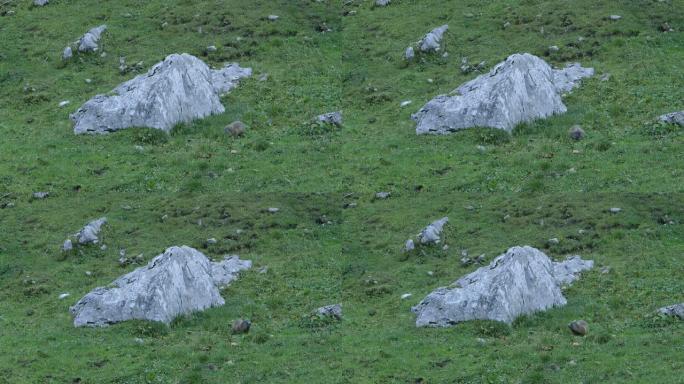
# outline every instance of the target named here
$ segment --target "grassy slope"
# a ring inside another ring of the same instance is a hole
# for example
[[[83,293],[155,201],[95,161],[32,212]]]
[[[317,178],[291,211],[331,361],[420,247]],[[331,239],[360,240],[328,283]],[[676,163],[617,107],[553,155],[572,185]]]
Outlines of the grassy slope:
[[[15,15],[0,17],[0,134],[0,204],[15,203],[0,212],[0,382],[171,382],[552,382],[681,382],[684,325],[650,315],[657,306],[682,301],[684,257],[681,130],[651,125],[653,116],[682,108],[684,5],[681,0],[616,2],[395,0],[388,8],[373,9],[368,2],[264,1],[55,1],[40,10],[11,1]],[[571,59],[613,75],[608,83],[592,79],[567,99],[568,114],[518,128],[510,139],[478,129],[445,137],[416,137],[409,116],[424,102],[475,76],[458,71],[462,57],[491,65],[520,50],[542,55],[550,44],[562,49],[545,58],[558,66]],[[268,81],[249,80],[225,99],[227,113],[176,129],[168,139],[139,129],[101,137],[74,137],[66,115],[95,93],[105,92],[132,75],[118,74],[118,56],[149,66],[173,52],[194,53],[214,65],[233,60],[270,75]],[[149,259],[175,243],[199,247],[211,258],[234,252],[270,268],[266,274],[250,273],[223,293],[228,305],[176,321],[170,328],[134,322],[97,330],[72,328],[67,307],[95,286],[106,284],[125,271],[116,262],[119,247]],[[459,266],[461,249],[491,258],[518,243],[541,247],[554,257],[577,253],[613,268],[607,276],[592,271],[567,292],[568,306],[519,320],[511,329],[480,321],[445,329],[415,329],[409,308],[428,292],[476,268]],[[111,218],[104,234],[107,250],[88,249],[64,259],[57,251],[65,236],[100,214]],[[434,26],[448,22],[447,58],[428,57],[407,67],[400,59],[404,48]],[[110,28],[103,40],[106,57],[84,56],[63,67],[58,60],[62,48],[89,27],[105,22]],[[434,249],[404,257],[399,246],[428,222],[445,214],[451,218],[446,235],[447,251]],[[344,304],[345,320],[338,324],[316,324],[301,317],[312,309],[335,301]],[[306,124],[311,115],[344,108],[345,127],[323,133]],[[223,135],[222,126],[238,117],[252,126],[247,136],[236,141]],[[230,322],[241,315],[253,319],[254,328],[248,336],[230,336]],[[590,337],[572,338],[564,325],[578,317],[591,322]],[[568,127],[577,122],[587,130],[589,138],[576,144],[565,137]],[[373,192],[392,191],[391,200],[372,202]],[[31,201],[31,191],[50,191],[48,200]],[[657,28],[667,20],[678,32],[662,34]],[[277,216],[262,212],[271,205],[283,209]],[[624,16],[618,23],[603,19],[609,13]],[[335,224],[322,226],[316,222],[323,214]],[[218,52],[202,56],[207,45],[219,46]],[[316,31],[322,22],[334,30],[330,34]],[[618,216],[605,211],[614,205],[624,209]],[[263,19],[267,14],[281,15],[275,24]],[[342,209],[349,200],[358,202],[357,209]],[[545,241],[553,236],[562,240],[549,248]],[[409,291],[415,296],[402,302],[398,296]],[[60,100],[72,100],[68,108],[57,108]],[[69,299],[56,300],[61,292],[71,292]],[[398,107],[402,100],[414,101],[408,108]],[[221,241],[206,247],[209,236]]]

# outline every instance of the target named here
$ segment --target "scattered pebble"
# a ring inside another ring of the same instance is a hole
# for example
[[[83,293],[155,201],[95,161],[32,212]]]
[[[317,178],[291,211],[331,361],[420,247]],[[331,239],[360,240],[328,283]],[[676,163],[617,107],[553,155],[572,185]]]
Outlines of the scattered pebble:
[[[217,244],[217,240],[214,238],[210,238],[206,240],[207,244]]]
[[[246,128],[246,125],[240,121],[234,121],[226,126],[224,129],[224,132],[234,137],[238,137],[242,136],[245,132]]]
[[[610,273],[611,269],[612,268],[608,266],[604,266],[600,268],[600,273],[602,274],[606,274]]]
[[[279,212],[280,209],[275,207],[271,207],[266,210],[270,213],[275,213]]]
[[[404,252],[409,252],[414,250],[415,248],[415,244],[413,240],[412,239],[408,239],[405,244],[404,248]]]
[[[613,207],[609,209],[610,212],[616,214],[616,213],[620,213],[622,210],[621,208],[617,207]]]
[[[277,21],[279,18],[279,16],[277,15],[270,15],[266,18],[270,21]]]
[[[619,15],[610,15],[609,18],[610,20],[615,21],[619,20],[623,17]]]
[[[548,240],[548,243],[552,245],[556,245],[560,243],[559,239],[557,238],[552,238]]]
[[[558,46],[554,45],[553,45],[548,48],[548,50],[551,52],[557,52],[561,49]]]
[[[408,46],[405,51],[404,56],[407,61],[412,61],[415,57],[415,51],[413,47],[412,46]]]
[[[401,297],[402,300],[406,299],[411,297],[413,295],[410,293],[404,293],[406,294],[402,294]]]
[[[66,106],[70,104],[70,101],[69,100],[66,100],[62,101],[57,105],[61,108]]]
[[[215,52],[217,51],[217,47],[213,45],[211,45],[206,48],[207,53],[208,52]]]
[[[601,75],[599,79],[600,81],[605,82],[609,80],[611,76],[611,74],[609,73],[605,73]]]
[[[413,102],[410,100],[405,100],[407,101],[402,101],[400,104],[401,107],[404,107],[409,105]]]
[[[49,193],[47,192],[34,192],[32,196],[33,196],[34,199],[44,199],[48,197],[49,195]]]
[[[375,194],[375,198],[378,199],[386,199],[390,197],[391,195],[391,193],[389,192],[379,192]]]
[[[62,300],[70,296],[70,293],[63,293],[58,296],[58,297],[61,301]]]

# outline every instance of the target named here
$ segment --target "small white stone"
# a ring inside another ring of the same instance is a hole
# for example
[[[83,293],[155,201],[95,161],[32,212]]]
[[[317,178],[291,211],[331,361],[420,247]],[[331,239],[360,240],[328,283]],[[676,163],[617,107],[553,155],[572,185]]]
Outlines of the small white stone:
[[[621,19],[623,17],[619,15],[617,15],[613,14],[615,15],[610,15],[609,18],[611,20],[616,21]]]
[[[217,47],[213,45],[211,45],[206,48],[207,52],[215,52],[217,51]]]
[[[214,238],[211,238],[207,239],[207,244],[217,244],[217,240]]]
[[[70,296],[70,293],[63,293],[58,296],[58,297],[61,301],[62,300]]]
[[[275,21],[279,19],[279,16],[277,15],[270,15],[266,18],[271,21]]]
[[[613,207],[608,210],[612,213],[620,213],[622,209],[618,207]]]
[[[551,244],[559,244],[560,242],[561,241],[557,238],[552,238],[548,240],[548,243]]]
[[[270,213],[275,213],[279,212],[280,209],[275,207],[271,207],[266,210]]]
[[[411,297],[413,295],[410,293],[404,293],[406,294],[402,294],[401,297],[402,300],[406,299]]]
[[[85,271],[85,275],[88,276],[92,276],[92,272],[90,271]]]
[[[400,105],[402,107],[404,107],[409,105],[413,102],[410,100],[405,100],[407,101],[402,101]]]
[[[70,101],[69,100],[66,100],[62,101],[57,105],[61,108],[66,106],[70,104]]]

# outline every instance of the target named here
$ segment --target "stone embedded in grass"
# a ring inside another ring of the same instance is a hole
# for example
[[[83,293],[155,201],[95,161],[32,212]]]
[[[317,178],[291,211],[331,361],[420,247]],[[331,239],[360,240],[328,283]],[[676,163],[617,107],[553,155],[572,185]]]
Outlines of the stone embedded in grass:
[[[99,48],[98,44],[102,34],[108,27],[105,25],[100,25],[100,26],[92,28],[81,37],[78,42],[78,52],[96,52]]]
[[[566,286],[572,284],[578,277],[581,272],[592,269],[594,265],[593,260],[584,260],[576,255],[574,256],[568,256],[563,262],[553,262],[554,270],[553,272],[557,282],[561,286]]]
[[[660,121],[670,124],[675,124],[680,126],[684,126],[684,111],[677,111],[679,112],[674,112],[662,115],[659,118]]]
[[[391,193],[382,191],[383,192],[377,192],[375,195],[375,199],[381,200],[388,199],[391,195]]]
[[[49,192],[44,192],[40,191],[42,192],[34,192],[32,195],[33,198],[36,199],[44,199],[48,197],[49,197]]]
[[[569,278],[568,273],[576,274],[591,267],[594,263],[579,259],[582,263],[581,268],[577,268],[578,261],[573,258],[562,262],[554,262],[542,252],[529,246],[511,248],[505,253],[497,257],[487,266],[482,267],[458,280],[452,286],[439,288],[431,293],[411,310],[417,314],[416,326],[444,327],[468,320],[492,320],[510,323],[519,316],[562,306],[567,302],[561,291],[561,286],[577,277]]]
[[[73,250],[73,244],[71,239],[66,239],[63,244],[61,250],[66,253],[67,252],[69,252]]]
[[[33,3],[34,6],[44,6],[48,4],[49,2],[49,0],[34,0]]]
[[[614,14],[612,16],[611,14],[608,18],[613,21],[617,21],[623,18],[622,17],[622,16]]]
[[[610,213],[616,214],[621,212],[622,210],[621,208],[617,207],[611,207],[609,210]]]
[[[335,111],[337,112],[333,112],[322,114],[318,116],[317,115],[317,120],[324,123],[333,125],[337,126],[341,126],[343,122],[342,113],[341,111]]]
[[[560,70],[554,70],[540,58],[530,54],[525,53],[511,55],[503,62],[496,65],[488,74],[484,74],[458,87],[452,94],[436,96],[411,117],[417,123],[416,134],[446,134],[463,129],[474,127],[487,127],[500,129],[510,132],[519,124],[564,113],[568,110],[561,100],[561,93],[569,91],[576,86],[583,77],[593,75],[593,68],[583,68],[577,64],[571,64]]]
[[[101,219],[94,220],[90,222],[79,231],[76,236],[78,243],[83,245],[88,244],[95,244],[99,242],[99,238],[98,237],[102,226],[107,223],[106,217],[99,218]]]
[[[120,277],[106,287],[100,287],[93,290],[76,303],[70,310],[74,317],[74,326],[105,326],[127,320],[137,319],[169,323],[177,316],[225,304],[218,287],[224,286],[235,280],[241,271],[251,268],[251,261],[232,257],[219,262],[213,262],[197,250],[186,246],[169,248],[162,254],[151,260],[148,264]]]
[[[403,250],[405,252],[410,252],[414,250],[415,248],[415,244],[413,240],[412,239],[408,239],[405,243]]]
[[[375,5],[381,7],[386,6],[390,4],[391,0],[376,0],[375,3]]]
[[[442,25],[442,26],[435,28],[424,36],[418,43],[419,51],[426,52],[435,52],[440,50],[441,46],[441,41],[445,32],[448,30],[448,25]]]
[[[279,16],[277,15],[270,15],[266,18],[270,21],[277,21],[279,18]]]
[[[663,307],[659,309],[659,313],[664,314],[662,315],[677,317],[682,320],[684,320],[684,303],[679,303],[681,304],[670,305],[672,306]]]
[[[339,321],[342,317],[342,308],[341,304],[332,304],[334,305],[329,305],[321,307],[316,309],[316,314],[321,317],[326,317],[333,318]]]
[[[415,57],[415,52],[413,47],[412,46],[408,46],[410,47],[407,47],[404,53],[404,58],[408,61],[412,61]]]
[[[440,237],[443,230],[443,226],[448,222],[448,217],[444,217],[438,220],[437,220],[430,224],[422,230],[418,236],[418,241],[422,244],[436,244],[440,242]]]
[[[68,46],[64,48],[62,55],[62,59],[63,61],[67,61],[71,59],[73,56],[73,51],[71,47],[69,46]]]
[[[274,214],[280,211],[280,209],[275,207],[269,207],[268,209],[267,207],[267,212]]]
[[[93,133],[106,133],[132,127],[146,127],[169,131],[177,124],[225,112],[219,96],[228,92],[239,84],[240,79],[251,76],[251,68],[241,68],[236,64],[230,64],[218,70],[213,70],[196,57],[186,54],[173,54],[154,66],[145,74],[123,83],[113,90],[113,95],[98,95],[88,101],[70,116],[74,124],[74,134]]]

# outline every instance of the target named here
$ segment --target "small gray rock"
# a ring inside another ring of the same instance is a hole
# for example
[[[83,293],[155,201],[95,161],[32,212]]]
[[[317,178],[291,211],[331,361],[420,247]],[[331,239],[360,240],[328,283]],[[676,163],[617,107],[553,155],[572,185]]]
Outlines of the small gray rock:
[[[390,4],[391,0],[376,0],[375,3],[376,6],[381,7],[386,6]]]
[[[420,51],[425,52],[435,52],[440,50],[441,46],[441,42],[443,35],[448,29],[448,25],[443,25],[434,29],[428,33],[420,40],[418,44]]]
[[[69,252],[73,250],[73,244],[71,239],[66,239],[63,244],[61,248],[62,252]]]
[[[568,133],[569,137],[574,140],[577,141],[582,140],[585,136],[585,131],[579,125],[575,125],[570,128],[570,129]]]
[[[682,320],[684,320],[684,303],[679,303],[681,304],[670,305],[672,306],[663,307],[659,309],[659,313],[669,316],[672,316],[677,317]]]
[[[211,45],[206,48],[207,53],[208,52],[215,52],[217,51],[217,47],[215,45]]]
[[[412,61],[415,57],[415,52],[413,47],[412,46],[408,46],[405,51],[404,56],[407,61]]]
[[[64,48],[62,55],[62,59],[63,61],[67,61],[71,59],[73,56],[73,51],[71,47],[72,46],[68,46]]]
[[[321,307],[316,310],[316,314],[322,317],[329,317],[338,320],[342,319],[342,308],[341,304],[332,304],[334,305],[329,305]]]
[[[267,212],[274,214],[278,212],[279,212],[280,209],[275,207],[269,207],[268,209],[267,207]]]
[[[440,242],[440,237],[443,230],[443,226],[448,222],[448,217],[444,217],[435,221],[422,230],[418,236],[418,241],[422,244],[436,244]]]
[[[270,15],[266,18],[270,21],[277,21],[279,18],[279,16],[277,15]]]
[[[612,213],[616,214],[621,212],[622,210],[621,208],[617,207],[612,207],[608,210]]]
[[[34,0],[33,3],[34,6],[44,6],[48,4],[49,2],[49,0]]]
[[[87,32],[79,39],[78,44],[78,52],[94,52],[99,49],[98,44],[102,34],[108,27],[105,25],[100,25],[100,26],[93,28]]]
[[[415,244],[413,240],[412,239],[408,239],[405,244],[404,247],[404,252],[410,252],[414,250],[415,248]]]
[[[342,113],[341,111],[335,111],[337,112],[332,112],[323,114],[318,116],[317,120],[324,123],[333,125],[337,126],[341,126],[343,122]]]
[[[386,192],[382,191],[384,192],[377,192],[375,195],[375,199],[381,200],[388,199],[391,195],[391,193],[390,192]]]
[[[684,126],[684,111],[677,111],[679,112],[674,112],[662,115],[659,118],[660,121],[670,124],[676,124],[680,126]]]
[[[99,242],[98,236],[101,230],[102,225],[106,224],[107,220],[106,217],[102,217],[102,218],[92,221],[80,230],[76,235],[79,244],[85,245],[86,244],[95,244]]]
[[[34,192],[32,195],[34,199],[44,199],[48,197],[49,197],[49,192]]]
[[[621,19],[622,17],[623,16],[613,14],[613,15],[608,16],[610,17],[608,18],[613,21],[617,21]]]

